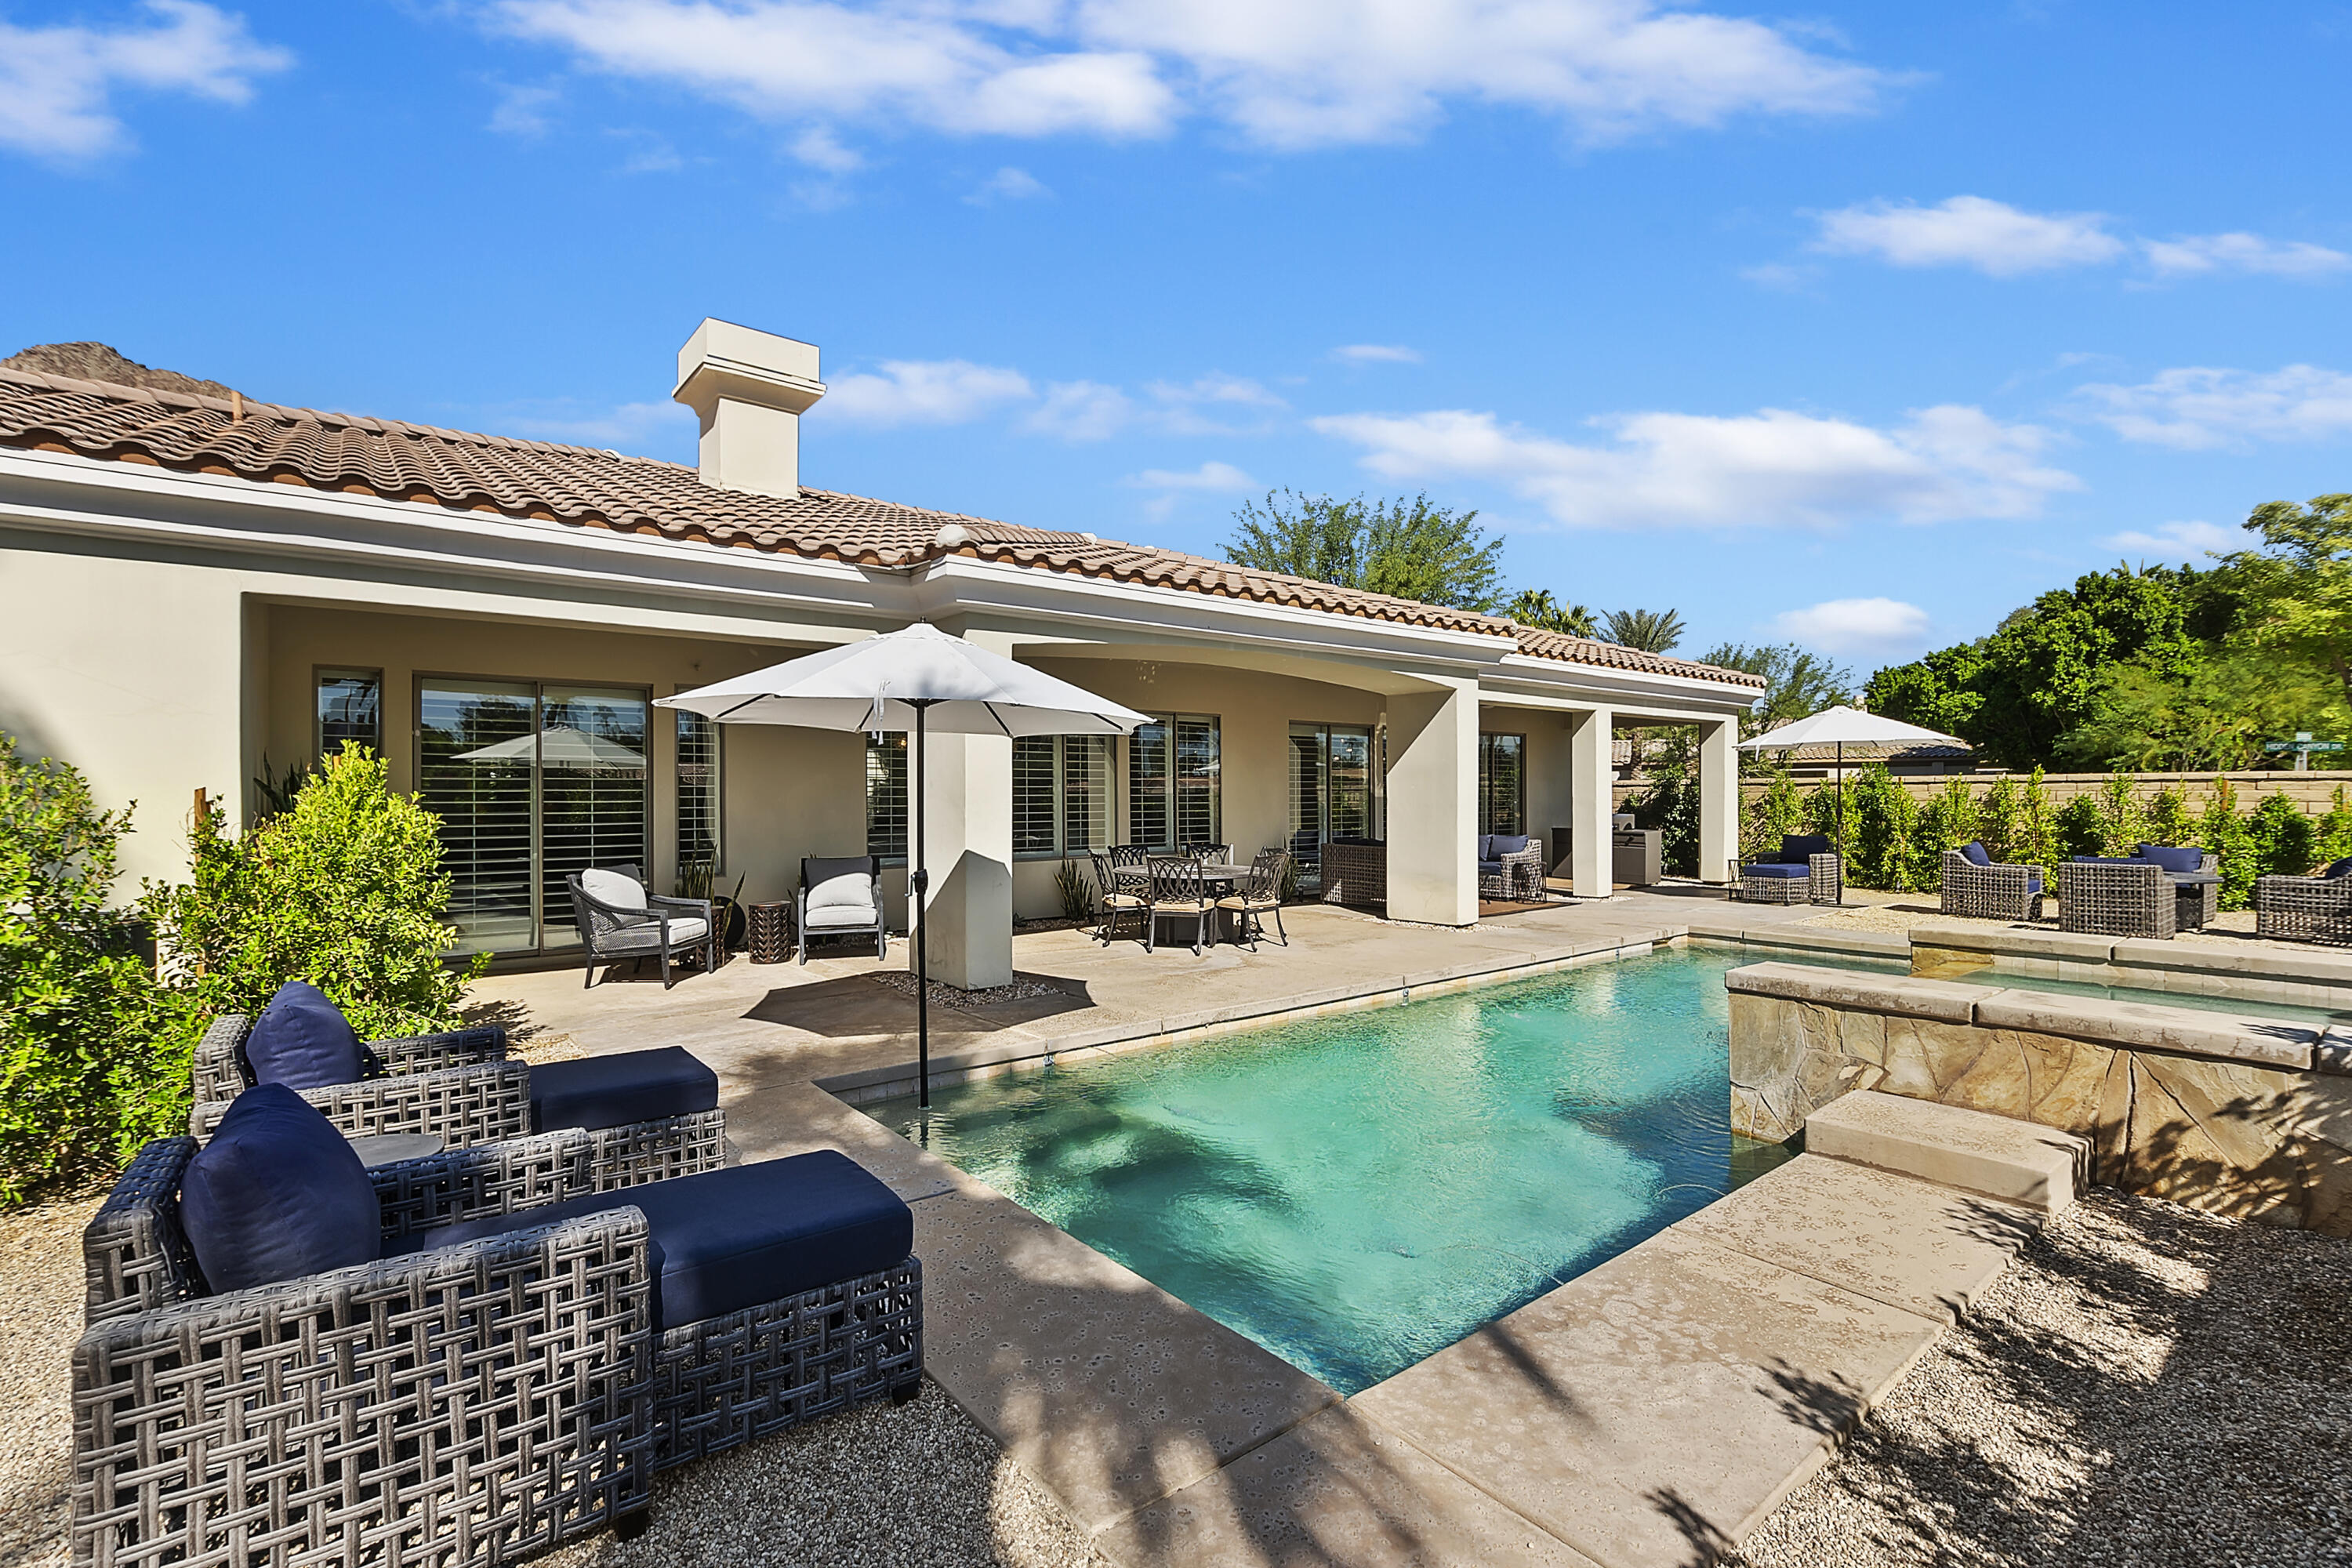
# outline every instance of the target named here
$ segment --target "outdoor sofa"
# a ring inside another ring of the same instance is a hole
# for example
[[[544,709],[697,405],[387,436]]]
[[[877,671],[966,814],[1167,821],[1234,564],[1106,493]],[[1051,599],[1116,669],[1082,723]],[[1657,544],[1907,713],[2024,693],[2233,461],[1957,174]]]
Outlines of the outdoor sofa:
[[[1787,904],[1805,902],[1834,904],[1843,901],[1843,863],[1827,835],[1784,835],[1780,851],[1732,865],[1731,881],[1742,901]]]
[[[801,884],[797,898],[798,962],[804,966],[808,961],[811,942],[814,939],[846,937],[874,941],[877,959],[887,959],[887,938],[877,856],[803,858],[801,863]]]
[[[2352,858],[2336,860],[2315,876],[2270,875],[2258,878],[2254,893],[2259,937],[2340,942],[2352,942]]]
[[[280,1085],[245,1094],[208,1146],[184,1137],[152,1142],[133,1161],[85,1234],[91,1323],[73,1352],[73,1549],[77,1563],[488,1564],[532,1553],[609,1524],[641,1527],[655,1472],[887,1394],[901,1403],[919,1393],[922,1364],[920,1278],[908,1209],[883,1184],[833,1150],[726,1169],[717,1165],[617,1192],[598,1190],[591,1142],[575,1129],[369,1169],[317,1110]]]
[[[1475,851],[1479,897],[1496,901],[1543,897],[1545,887],[1542,839],[1523,835],[1484,835],[1477,840]]]
[[[2041,921],[2046,881],[2041,868],[2032,865],[1996,863],[1981,842],[1972,841],[1960,848],[1945,850],[1942,858],[1939,911],[1948,916],[2030,922]]]
[[[716,1073],[681,1047],[664,1047],[533,1065],[506,1058],[506,1032],[492,1026],[362,1044],[332,1002],[306,982],[284,984],[257,1017],[226,1014],[208,1026],[193,1054],[190,1133],[201,1142],[209,1139],[239,1097],[265,1081],[293,1089],[349,1138],[422,1132],[458,1148],[563,1128],[585,1129],[603,1163],[634,1162],[652,1173],[677,1173],[725,1143]]]
[[[583,952],[583,988],[593,984],[597,970],[618,962],[658,955],[665,989],[673,984],[672,958],[694,957],[709,973],[719,968],[719,932],[711,900],[650,895],[635,865],[591,868],[565,877]]]

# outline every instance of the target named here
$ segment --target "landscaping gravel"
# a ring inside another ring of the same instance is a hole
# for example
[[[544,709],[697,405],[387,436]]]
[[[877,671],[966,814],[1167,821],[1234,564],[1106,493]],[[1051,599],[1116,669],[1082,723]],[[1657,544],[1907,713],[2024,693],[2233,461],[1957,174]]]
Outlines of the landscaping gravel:
[[[64,1533],[69,1512],[71,1422],[68,1362],[82,1326],[84,1289],[79,1237],[103,1195],[96,1193],[0,1214],[0,1407],[10,1424],[7,1440],[0,1443],[0,1565],[64,1563]]]
[[[2352,1499],[2340,1485],[2347,1439],[2352,1436],[2352,1241],[2233,1221],[2101,1190],[2050,1226],[1966,1321],[1941,1338],[1833,1462],[1754,1531],[1735,1561],[1750,1568],[1852,1568],[1881,1564],[2084,1565],[2293,1565],[2352,1563]]]

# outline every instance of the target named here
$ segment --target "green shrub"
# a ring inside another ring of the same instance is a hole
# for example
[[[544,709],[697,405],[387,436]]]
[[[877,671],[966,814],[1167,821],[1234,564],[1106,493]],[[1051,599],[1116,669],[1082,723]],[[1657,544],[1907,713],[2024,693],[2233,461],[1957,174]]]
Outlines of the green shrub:
[[[2196,843],[2198,826],[2188,807],[2184,792],[2178,785],[2162,787],[2147,804],[2145,824],[2147,842],[2163,846],[2187,847]]]
[[[1914,854],[1919,822],[1918,807],[1906,790],[1895,781],[1883,763],[1867,764],[1853,785],[1849,805],[1847,868],[1849,877],[1860,887],[1896,891],[1916,890]]]
[[[0,733],[0,1204],[14,1205],[45,1184],[97,1171],[186,1115],[187,1058],[157,1055],[158,1023],[165,1007],[140,951],[139,932],[129,913],[106,902],[117,874],[117,848],[132,813],[100,811],[79,772],[58,763],[20,759],[14,737]]]
[[[2248,819],[2250,844],[2254,877],[2274,874],[2303,876],[2312,869],[2315,858],[2315,821],[2285,795],[2275,791],[2264,795]]]
[[[2105,829],[2095,797],[2085,795],[2070,799],[2056,812],[2053,822],[2058,859],[2063,860],[2077,856],[2104,856]]]
[[[1751,860],[1777,852],[1784,837],[1805,831],[1805,805],[1785,764],[1775,767],[1764,790],[1744,809],[1740,852],[1743,859]],[[1715,875],[1713,868],[1703,868],[1703,874]]]
[[[2333,790],[2331,808],[2315,824],[2313,858],[2315,866],[2352,856],[2352,805],[2347,805],[2346,787],[2340,784]]]
[[[1055,867],[1055,886],[1063,918],[1083,923],[1092,918],[1095,909],[1094,889],[1091,878],[1078,861],[1066,858]]]
[[[2013,863],[2023,855],[2021,824],[2021,804],[2017,787],[2010,775],[2003,773],[1994,783],[1979,804],[1979,837],[1995,862]]]
[[[2110,773],[2091,799],[2095,803],[2099,848],[2084,852],[2116,858],[2131,857],[2139,844],[2149,841],[2147,812],[2137,797],[2136,777],[2128,772],[2117,771]]]
[[[1943,855],[1984,837],[1979,804],[1965,777],[1955,774],[1920,810],[1912,858],[1912,885],[1924,891],[1939,889]]]
[[[2043,770],[2037,764],[2032,771],[2020,800],[2016,837],[2011,847],[2013,861],[2049,868],[2061,857],[2054,813],[2045,786]]]
[[[490,962],[486,953],[459,969],[442,962],[457,935],[439,921],[451,886],[440,865],[438,819],[407,797],[390,791],[383,760],[349,742],[293,798],[289,809],[231,838],[217,809],[207,810],[192,833],[192,880],[185,888],[151,889],[146,906],[169,955],[169,976],[190,1003],[183,1030],[197,1030],[220,1012],[255,1012],[289,979],[309,980],[337,1004],[364,1040],[453,1028],[465,985]]]
[[[2253,836],[2247,821],[2239,813],[2235,788],[2227,778],[2216,777],[2210,797],[2199,823],[2198,842],[2202,848],[2220,857],[2219,908],[2225,910],[2245,909],[2251,904],[2257,863]]]

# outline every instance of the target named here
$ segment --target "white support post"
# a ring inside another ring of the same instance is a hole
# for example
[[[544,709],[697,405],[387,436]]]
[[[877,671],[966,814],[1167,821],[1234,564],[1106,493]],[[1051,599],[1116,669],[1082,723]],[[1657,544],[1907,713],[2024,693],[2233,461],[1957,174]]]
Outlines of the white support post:
[[[1013,979],[1012,741],[1003,736],[932,733],[927,735],[929,756],[918,761],[925,800],[929,893],[925,904],[929,978],[966,990],[1009,984]],[[1012,638],[985,631],[963,631],[959,634],[989,651],[1011,656]]]
[[[1475,680],[1447,680],[1444,690],[1406,693],[1388,699],[1390,750],[1387,857],[1387,913],[1391,919],[1457,926],[1475,924],[1478,914],[1475,845],[1479,699]]]
[[[1612,828],[1614,776],[1612,763],[1612,710],[1602,707],[1570,716],[1570,868],[1572,891],[1578,898],[1607,898],[1613,892]]]
[[[1699,750],[1699,879],[1710,883],[1729,878],[1731,861],[1738,854],[1741,797],[1738,721],[1726,720],[1702,728]]]

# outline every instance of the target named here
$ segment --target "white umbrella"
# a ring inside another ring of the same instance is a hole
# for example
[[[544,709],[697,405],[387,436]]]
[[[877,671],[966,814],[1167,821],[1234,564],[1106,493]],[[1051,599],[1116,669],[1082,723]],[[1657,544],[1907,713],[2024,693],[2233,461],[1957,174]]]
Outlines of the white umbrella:
[[[572,770],[644,768],[644,756],[616,741],[572,727],[553,726],[533,734],[528,733],[457,755],[452,760],[478,763],[538,761],[543,767]]]
[[[1861,745],[1911,745],[1933,742],[1970,749],[1968,742],[1951,736],[1841,705],[1818,712],[1740,743],[1741,749],[1791,749],[1809,745],[1833,744],[1836,749],[1838,853],[1843,860],[1843,746],[1847,743]],[[1842,875],[1839,883],[1842,897],[1843,879]]]
[[[912,765],[921,769],[926,730],[1014,737],[1061,734],[1126,734],[1150,720],[1143,715],[924,624],[919,624],[656,700],[655,705],[692,710],[719,722],[761,722],[849,731],[911,731],[916,739]],[[924,859],[922,786],[919,772],[914,790],[912,868],[909,879],[915,942],[919,1027],[919,1104],[928,1108],[928,971],[922,904],[929,882]]]

